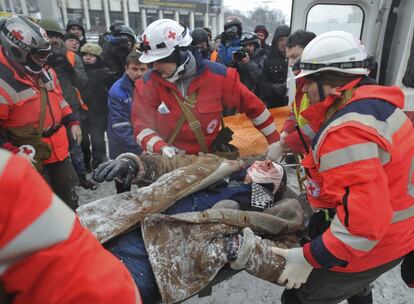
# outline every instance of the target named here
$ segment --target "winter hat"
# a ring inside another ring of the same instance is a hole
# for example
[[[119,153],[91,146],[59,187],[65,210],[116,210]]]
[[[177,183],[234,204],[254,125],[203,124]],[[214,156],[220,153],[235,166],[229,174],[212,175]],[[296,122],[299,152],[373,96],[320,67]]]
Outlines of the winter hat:
[[[269,34],[267,28],[263,25],[257,25],[254,30],[254,33],[256,33],[260,32],[264,34],[265,35],[265,39],[267,38]]]
[[[65,33],[63,37],[64,42],[65,41],[69,39],[74,39],[78,41],[79,43],[80,41],[80,40],[78,36],[72,33],[68,32],[69,33]]]

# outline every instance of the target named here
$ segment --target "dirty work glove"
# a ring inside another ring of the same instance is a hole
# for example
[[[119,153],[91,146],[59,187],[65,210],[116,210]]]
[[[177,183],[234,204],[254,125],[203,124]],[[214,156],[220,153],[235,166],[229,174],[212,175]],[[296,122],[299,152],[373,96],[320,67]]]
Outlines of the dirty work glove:
[[[283,153],[283,149],[279,140],[278,142],[270,144],[267,149],[266,159],[273,160],[271,161],[278,162],[282,157]]]
[[[282,83],[283,84],[273,84],[271,88],[272,88],[272,92],[276,95],[282,95],[282,96],[286,94],[287,91],[286,84]]]
[[[168,146],[166,146],[162,148],[161,151],[162,156],[168,157],[171,158],[176,155],[176,149],[174,147]]]
[[[303,248],[284,249],[276,247],[272,247],[271,250],[276,254],[283,257],[286,261],[284,269],[277,281],[278,284],[285,286],[286,289],[290,289],[294,288],[297,289],[306,282],[313,268],[311,264],[305,259],[303,252]]]
[[[138,167],[136,163],[132,160],[127,158],[119,158],[121,159],[112,160],[104,163],[98,166],[93,175],[94,180],[100,183],[104,181],[111,181],[115,178],[120,180],[125,186],[130,185],[133,179],[138,173]]]

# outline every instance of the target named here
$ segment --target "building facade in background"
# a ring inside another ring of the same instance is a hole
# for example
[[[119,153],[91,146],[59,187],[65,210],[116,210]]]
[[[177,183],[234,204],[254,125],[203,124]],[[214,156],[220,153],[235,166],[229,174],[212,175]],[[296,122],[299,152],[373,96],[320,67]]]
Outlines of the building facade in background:
[[[87,31],[100,32],[105,32],[114,21],[122,21],[134,29],[137,33],[141,33],[149,23],[161,18],[169,18],[183,23],[192,29],[207,26],[211,29],[214,35],[220,33],[223,28],[224,19],[223,14],[223,0],[0,0],[1,9],[5,11],[27,15],[37,18],[48,18],[55,19],[65,25],[69,19],[76,19],[83,23]]]

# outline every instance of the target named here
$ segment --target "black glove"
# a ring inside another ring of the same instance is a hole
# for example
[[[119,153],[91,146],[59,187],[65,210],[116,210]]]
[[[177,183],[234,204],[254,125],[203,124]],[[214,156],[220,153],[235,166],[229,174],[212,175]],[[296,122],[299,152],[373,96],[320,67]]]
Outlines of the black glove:
[[[130,185],[133,179],[138,173],[138,167],[136,163],[131,159],[125,158],[113,160],[101,164],[95,171],[92,178],[96,181],[100,183],[104,181],[112,181],[115,177],[121,180],[125,186]]]
[[[47,59],[47,64],[52,67],[55,68],[61,68],[68,72],[68,73],[72,73],[74,72],[74,68],[73,67],[67,58],[65,54],[59,53],[53,53],[49,55]]]
[[[271,88],[272,88],[272,91],[274,94],[283,96],[285,95],[287,91],[286,84],[282,83],[280,84],[273,84]]]

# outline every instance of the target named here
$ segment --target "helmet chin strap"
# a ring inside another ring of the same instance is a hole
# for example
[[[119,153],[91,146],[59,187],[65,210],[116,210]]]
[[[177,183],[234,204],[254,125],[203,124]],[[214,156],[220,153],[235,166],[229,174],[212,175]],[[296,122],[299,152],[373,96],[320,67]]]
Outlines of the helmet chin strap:
[[[30,56],[28,56],[25,64],[24,65],[24,69],[29,73],[34,74],[38,74],[42,71],[43,65],[40,65],[35,62]]]
[[[186,66],[190,58],[189,53],[186,58],[181,65],[178,66],[175,71],[174,74],[167,78],[166,79],[168,82],[173,83],[177,81],[185,72],[186,68]]]
[[[316,73],[315,76],[317,77],[316,79],[320,101],[323,101],[326,97],[324,91],[323,85],[320,74],[318,73]]]

